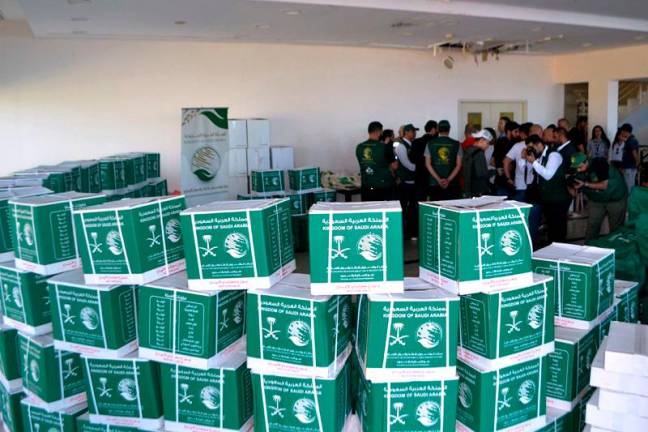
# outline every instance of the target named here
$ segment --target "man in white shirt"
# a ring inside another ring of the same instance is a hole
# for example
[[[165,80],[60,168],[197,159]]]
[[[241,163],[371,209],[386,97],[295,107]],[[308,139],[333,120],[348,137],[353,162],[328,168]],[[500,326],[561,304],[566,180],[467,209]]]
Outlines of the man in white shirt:
[[[418,218],[418,203],[415,183],[416,177],[416,165],[410,160],[410,153],[412,149],[412,143],[416,137],[416,133],[417,129],[412,124],[408,124],[403,127],[403,136],[398,142],[394,143],[394,152],[399,164],[396,172],[400,182],[398,186],[398,193],[403,213],[404,230],[405,238],[416,238],[418,233],[417,216]]]
[[[527,186],[533,182],[534,176],[532,168],[522,153],[526,147],[525,141],[530,134],[531,124],[522,124],[519,130],[520,141],[513,145],[503,160],[503,165],[504,171],[508,184],[515,188],[514,200],[522,202],[527,202],[526,195]],[[513,164],[515,165],[513,174]]]

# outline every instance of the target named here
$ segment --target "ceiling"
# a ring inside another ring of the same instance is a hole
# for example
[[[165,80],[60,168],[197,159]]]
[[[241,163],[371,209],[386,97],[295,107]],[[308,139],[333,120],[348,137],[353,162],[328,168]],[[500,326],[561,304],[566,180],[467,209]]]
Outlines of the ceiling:
[[[188,40],[204,40],[208,41],[313,44],[426,49],[446,42],[469,43],[474,47],[489,46],[500,41],[518,46],[520,53],[564,53],[648,43],[648,0],[490,0],[474,1],[446,0],[305,0],[288,2],[266,0],[0,0],[0,12],[8,22],[26,20],[35,37]]]

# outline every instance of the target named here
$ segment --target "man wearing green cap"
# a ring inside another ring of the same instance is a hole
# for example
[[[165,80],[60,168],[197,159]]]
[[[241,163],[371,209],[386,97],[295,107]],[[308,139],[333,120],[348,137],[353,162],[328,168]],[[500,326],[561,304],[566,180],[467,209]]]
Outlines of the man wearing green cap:
[[[589,214],[586,233],[586,241],[599,237],[601,226],[606,215],[608,216],[610,233],[623,225],[625,218],[627,191],[624,180],[621,174],[615,167],[611,166],[605,158],[595,158],[589,161],[583,153],[575,153],[571,158],[571,168],[576,169],[580,178],[575,179],[568,188],[572,196],[576,195],[577,190],[582,189],[588,199],[588,210]]]
[[[398,195],[401,205],[403,213],[404,230],[405,238],[407,239],[416,237],[418,230],[416,220],[418,213],[418,203],[415,183],[416,175],[416,166],[411,159],[412,143],[416,137],[416,132],[419,130],[411,124],[406,124],[403,128],[402,138],[394,144],[394,150],[398,165],[396,173],[399,182],[398,187]]]
[[[430,174],[430,196],[433,201],[456,199],[460,197],[460,192],[457,180],[457,177],[462,168],[463,151],[459,142],[449,137],[450,128],[450,124],[447,120],[443,120],[438,123],[438,136],[429,142],[424,154],[426,167]]]
[[[395,182],[392,170],[392,165],[395,161],[392,147],[384,145],[379,139],[384,127],[380,122],[374,121],[369,124],[368,129],[368,140],[356,145],[356,157],[359,164],[361,176],[361,197],[362,201],[381,201],[393,199]]]

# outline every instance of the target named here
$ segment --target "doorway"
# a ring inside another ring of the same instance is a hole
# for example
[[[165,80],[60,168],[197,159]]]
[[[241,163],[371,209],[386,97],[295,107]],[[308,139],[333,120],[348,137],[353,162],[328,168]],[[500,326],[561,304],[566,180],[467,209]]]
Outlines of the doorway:
[[[527,121],[526,101],[460,101],[459,108],[460,130],[463,131],[465,124],[470,124],[479,129],[486,127],[496,128],[500,117],[505,116],[520,124]]]

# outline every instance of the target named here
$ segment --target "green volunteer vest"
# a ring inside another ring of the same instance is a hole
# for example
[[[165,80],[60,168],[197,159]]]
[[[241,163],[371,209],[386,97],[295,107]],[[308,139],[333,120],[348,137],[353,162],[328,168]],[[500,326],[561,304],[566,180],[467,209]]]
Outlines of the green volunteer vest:
[[[449,176],[456,166],[456,160],[460,146],[459,142],[446,136],[439,136],[432,140],[428,144],[428,148],[433,168],[441,178],[446,178]],[[434,186],[438,182],[430,175],[430,184]]]
[[[413,182],[415,179],[415,171],[411,171],[405,168],[400,162],[397,171],[397,176],[404,182]],[[410,160],[411,145],[404,141],[400,141],[394,145],[400,145],[404,146],[407,150],[407,155]]]
[[[591,201],[603,203],[618,201],[626,197],[627,191],[627,187],[623,178],[618,170],[611,165],[609,168],[609,176],[607,189],[599,191],[588,188],[584,188],[585,194]],[[588,177],[588,182],[595,183],[599,181],[595,173],[591,172]]]
[[[569,201],[571,197],[566,187],[566,172],[563,163],[550,180],[545,180],[542,176],[538,175],[538,182],[541,194],[541,200],[545,203],[559,203]],[[540,162],[542,166],[546,166],[549,156],[552,151],[550,149],[545,156],[541,158]]]
[[[379,141],[369,140],[357,145],[356,150],[356,157],[360,167],[362,186],[365,187],[384,188],[392,186],[394,181],[385,153],[385,144]]]

